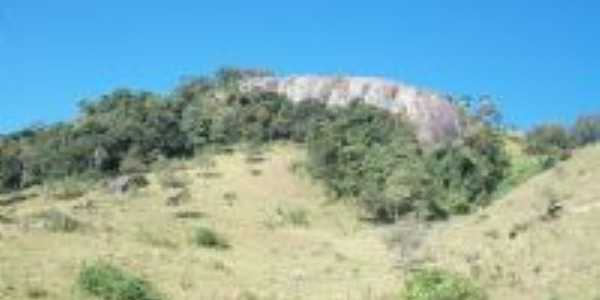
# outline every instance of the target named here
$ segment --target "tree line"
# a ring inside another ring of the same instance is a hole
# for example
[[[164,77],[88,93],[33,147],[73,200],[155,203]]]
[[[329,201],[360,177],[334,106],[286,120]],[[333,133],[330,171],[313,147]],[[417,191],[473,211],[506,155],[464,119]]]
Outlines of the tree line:
[[[60,178],[82,176],[98,178],[133,172],[144,172],[150,164],[162,159],[184,158],[240,143],[263,144],[280,140],[305,144],[308,152],[307,168],[314,177],[320,179],[336,197],[354,200],[379,220],[392,220],[408,212],[414,212],[425,218],[443,218],[451,214],[466,213],[489,202],[497,188],[508,175],[510,160],[504,149],[504,132],[498,125],[499,113],[488,106],[456,105],[462,113],[463,130],[460,137],[434,147],[423,147],[417,140],[414,130],[404,117],[365,104],[358,100],[346,107],[327,107],[319,101],[292,102],[284,96],[272,93],[240,92],[238,82],[247,76],[262,76],[270,73],[260,70],[222,69],[212,76],[187,80],[168,95],[125,89],[119,89],[92,101],[81,101],[79,116],[71,122],[29,128],[0,138],[0,192],[10,192]],[[530,133],[531,152],[553,152],[555,148],[566,149],[576,144],[586,144],[600,140],[600,117],[594,116],[580,119],[571,134],[547,125]]]

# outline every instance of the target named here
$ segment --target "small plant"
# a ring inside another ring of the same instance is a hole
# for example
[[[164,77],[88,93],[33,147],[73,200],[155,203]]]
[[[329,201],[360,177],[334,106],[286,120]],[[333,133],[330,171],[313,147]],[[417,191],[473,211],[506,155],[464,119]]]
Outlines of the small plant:
[[[196,227],[193,233],[193,243],[198,246],[207,248],[220,249],[226,249],[230,248],[229,242],[223,237],[213,230],[209,228],[205,227]]]
[[[286,212],[280,211],[280,212],[284,217],[285,220],[292,225],[297,226],[308,226],[309,224],[308,214],[306,210],[301,208],[297,208],[289,210]]]
[[[26,294],[29,299],[42,299],[48,297],[48,292],[44,289],[40,287],[35,287],[31,286],[33,287],[28,287],[26,291]]]
[[[217,271],[224,273],[229,274],[232,272],[230,268],[222,261],[218,260],[213,260],[210,264],[211,268]]]
[[[178,206],[192,199],[192,195],[191,194],[187,188],[183,188],[181,189],[172,189],[171,193],[167,196],[166,202],[167,206]]]
[[[228,206],[233,206],[234,201],[238,199],[238,197],[236,193],[234,192],[226,192],[223,196],[223,197],[225,201]]]
[[[258,169],[253,169],[251,170],[250,171],[251,175],[257,177],[257,176],[261,176],[263,172],[262,170]]]
[[[206,215],[205,213],[197,211],[181,211],[176,213],[175,212],[175,217],[179,219],[200,219],[205,217]]]
[[[420,270],[413,274],[406,283],[406,300],[483,300],[487,299],[487,295],[480,287],[468,279],[450,272],[434,269],[428,270]]]
[[[525,233],[529,228],[531,224],[526,222],[524,223],[520,223],[514,224],[509,232],[509,239],[513,240],[517,238],[521,233]]]
[[[308,213],[305,209],[301,208],[285,209],[279,207],[275,210],[275,214],[271,214],[267,215],[267,220],[264,221],[264,225],[269,229],[273,230],[279,227],[282,227],[286,225],[290,225],[298,227],[305,227],[309,226],[310,222],[309,223]]]
[[[98,262],[84,266],[79,275],[77,283],[80,288],[86,292],[94,296],[104,300],[161,300],[162,298],[147,281],[130,274],[110,264]]]

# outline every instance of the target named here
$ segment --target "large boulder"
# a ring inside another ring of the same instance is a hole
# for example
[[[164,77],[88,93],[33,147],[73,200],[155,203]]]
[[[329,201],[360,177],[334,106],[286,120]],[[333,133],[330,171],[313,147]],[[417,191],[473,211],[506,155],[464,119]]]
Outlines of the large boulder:
[[[458,136],[460,128],[459,114],[455,106],[451,104],[448,97],[441,94],[407,85],[375,77],[318,76],[307,76],[273,77],[248,77],[241,84],[242,91],[251,92],[272,92],[284,95],[294,102],[309,100],[322,101],[329,105],[346,105],[356,99],[361,99],[366,103],[389,111],[393,113],[403,113],[415,127],[418,138],[421,142],[431,144]]]

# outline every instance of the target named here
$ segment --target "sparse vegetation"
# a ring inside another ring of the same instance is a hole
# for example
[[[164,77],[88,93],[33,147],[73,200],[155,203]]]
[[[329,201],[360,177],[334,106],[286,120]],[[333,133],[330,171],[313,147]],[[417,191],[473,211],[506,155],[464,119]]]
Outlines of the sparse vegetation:
[[[163,298],[157,293],[149,282],[128,273],[110,264],[102,262],[97,262],[84,265],[79,275],[77,283],[81,289],[90,294],[104,300],[163,300]]]

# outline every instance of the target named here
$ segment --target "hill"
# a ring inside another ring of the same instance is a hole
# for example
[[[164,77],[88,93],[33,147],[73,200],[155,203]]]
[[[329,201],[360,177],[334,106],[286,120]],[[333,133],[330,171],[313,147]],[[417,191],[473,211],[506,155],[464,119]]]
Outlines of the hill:
[[[592,181],[596,179],[597,146],[575,151],[576,158],[566,162],[577,147],[592,144],[600,137],[600,117],[582,117],[572,129],[550,123],[536,128],[524,135],[507,130],[498,111],[488,98],[460,101],[385,80],[367,77],[271,77],[260,71],[231,69],[218,71],[214,76],[191,79],[167,95],[122,89],[80,104],[80,115],[74,121],[24,129],[0,138],[0,298],[136,300],[206,299],[405,299],[398,294],[405,287],[407,300],[485,300],[487,291],[495,299],[545,299],[549,297],[586,297],[595,292],[590,282],[596,273],[585,265],[596,249],[587,238],[595,224],[582,216],[594,210]],[[530,181],[532,177],[555,166],[553,170]]]
[[[98,185],[79,199],[57,201],[51,190],[48,194],[42,189],[29,190],[25,194],[40,194],[18,204],[0,208],[0,245],[0,299],[28,299],[36,291],[44,291],[44,299],[88,299],[85,294],[79,293],[75,283],[82,267],[97,260],[108,261],[150,281],[170,299],[383,299],[396,293],[402,282],[390,263],[392,259],[375,225],[359,221],[357,209],[340,203],[328,203],[328,198],[320,186],[299,173],[292,172],[294,165],[305,156],[298,148],[280,145],[267,152],[263,162],[247,162],[247,155],[239,153],[214,157],[214,167],[193,161],[175,162],[148,176],[150,185],[136,192],[116,196]],[[204,249],[193,244],[193,230],[199,226],[207,226],[222,234],[232,247],[227,250]],[[39,216],[55,209],[82,223],[81,228],[70,232],[50,230]],[[167,200],[174,190],[163,182],[164,175],[183,181],[190,196],[178,206],[167,206]]]
[[[600,274],[600,243],[596,240],[600,233],[600,221],[597,216],[600,209],[600,187],[597,183],[600,179],[600,146],[592,146],[576,151],[573,158],[530,180],[490,206],[473,215],[454,219],[450,222],[435,226],[427,233],[427,237],[413,254],[412,260],[429,263],[436,266],[466,274],[479,281],[489,290],[494,299],[572,299],[598,299],[600,292],[598,285]],[[552,207],[557,205],[563,208],[552,214]]]

